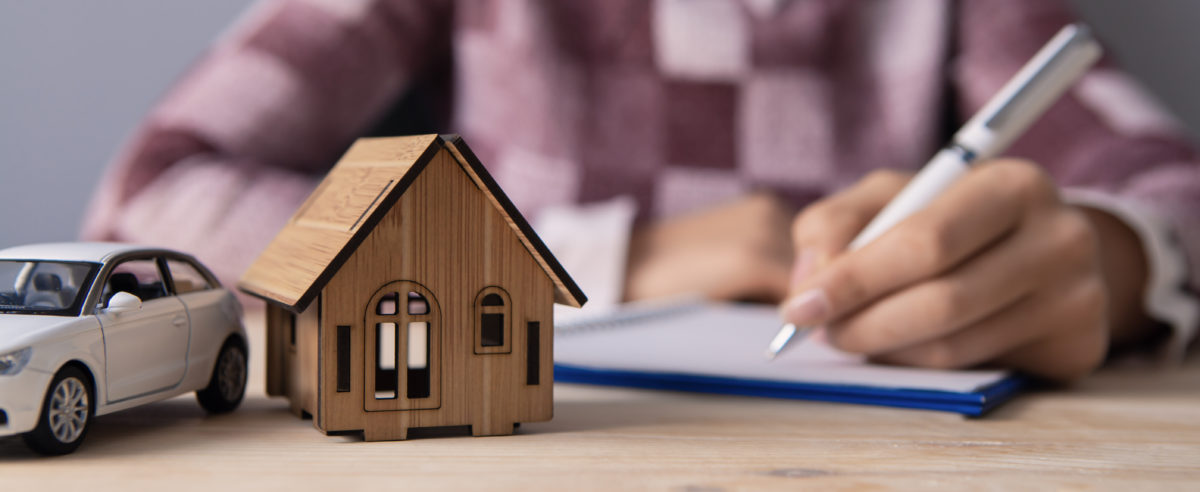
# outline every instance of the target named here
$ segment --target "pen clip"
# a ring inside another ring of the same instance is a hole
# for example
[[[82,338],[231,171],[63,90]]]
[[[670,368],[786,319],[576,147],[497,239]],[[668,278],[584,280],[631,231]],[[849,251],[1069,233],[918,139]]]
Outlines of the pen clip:
[[[1069,24],[1061,30],[1019,70],[983,108],[955,137],[956,141],[976,151],[981,158],[988,158],[1006,148],[1051,106],[1100,56],[1103,51],[1087,26],[1080,24]]]

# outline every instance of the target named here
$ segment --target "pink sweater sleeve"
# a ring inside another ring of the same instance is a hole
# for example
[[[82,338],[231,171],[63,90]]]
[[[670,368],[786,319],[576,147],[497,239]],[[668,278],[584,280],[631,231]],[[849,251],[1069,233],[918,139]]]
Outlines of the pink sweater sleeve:
[[[1172,228],[1192,268],[1189,281],[1193,289],[1200,285],[1200,197],[1200,158],[1178,125],[1132,80],[1104,61],[1087,75],[1013,146],[1009,155],[1031,159],[1045,167],[1061,186],[1102,192],[1154,213]],[[976,0],[962,2],[957,33],[960,50],[952,67],[955,86],[959,96],[959,117],[966,118],[982,105],[1055,32],[1073,19],[1060,3],[1037,0]]]
[[[225,283],[232,283],[296,209],[335,157],[385,111],[413,78],[449,41],[450,12],[446,6],[427,1],[346,0],[342,1],[284,0],[260,3],[202,57],[151,112],[109,168],[90,205],[81,235],[86,239],[146,243],[189,251],[212,268]]]

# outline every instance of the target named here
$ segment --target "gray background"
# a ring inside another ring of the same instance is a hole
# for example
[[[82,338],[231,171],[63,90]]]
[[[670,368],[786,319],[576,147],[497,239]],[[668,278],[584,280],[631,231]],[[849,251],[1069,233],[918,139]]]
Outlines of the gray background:
[[[0,0],[0,191],[0,247],[38,241],[74,239],[93,186],[107,162],[140,119],[168,86],[252,0],[163,1],[159,0]],[[1144,83],[1200,136],[1200,98],[1194,88],[1200,87],[1200,43],[1193,34],[1200,15],[1200,2],[1186,1],[1073,0],[1119,61]]]

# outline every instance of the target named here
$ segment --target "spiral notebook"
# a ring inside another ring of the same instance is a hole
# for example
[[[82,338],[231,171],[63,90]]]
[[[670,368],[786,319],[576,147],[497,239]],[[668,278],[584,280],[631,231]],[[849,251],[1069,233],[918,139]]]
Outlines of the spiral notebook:
[[[796,342],[775,361],[766,361],[763,351],[781,324],[773,306],[716,303],[688,302],[671,305],[627,308],[607,316],[561,322],[555,328],[555,380],[565,382],[853,403],[948,411],[977,417],[1014,396],[1026,382],[1021,377],[1002,370],[934,370],[869,364],[857,356],[843,353],[814,338]]]

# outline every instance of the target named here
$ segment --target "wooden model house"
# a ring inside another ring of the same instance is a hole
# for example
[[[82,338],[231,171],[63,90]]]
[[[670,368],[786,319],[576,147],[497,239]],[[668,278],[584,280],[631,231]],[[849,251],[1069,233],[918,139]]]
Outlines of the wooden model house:
[[[366,440],[406,439],[409,429],[469,425],[474,436],[511,434],[517,422],[547,421],[552,417],[553,303],[581,307],[587,299],[459,137],[429,135],[362,139],[354,144],[244,275],[239,285],[242,290],[267,301],[267,393],[289,397],[293,413],[312,415],[315,427],[326,433],[361,432]]]

